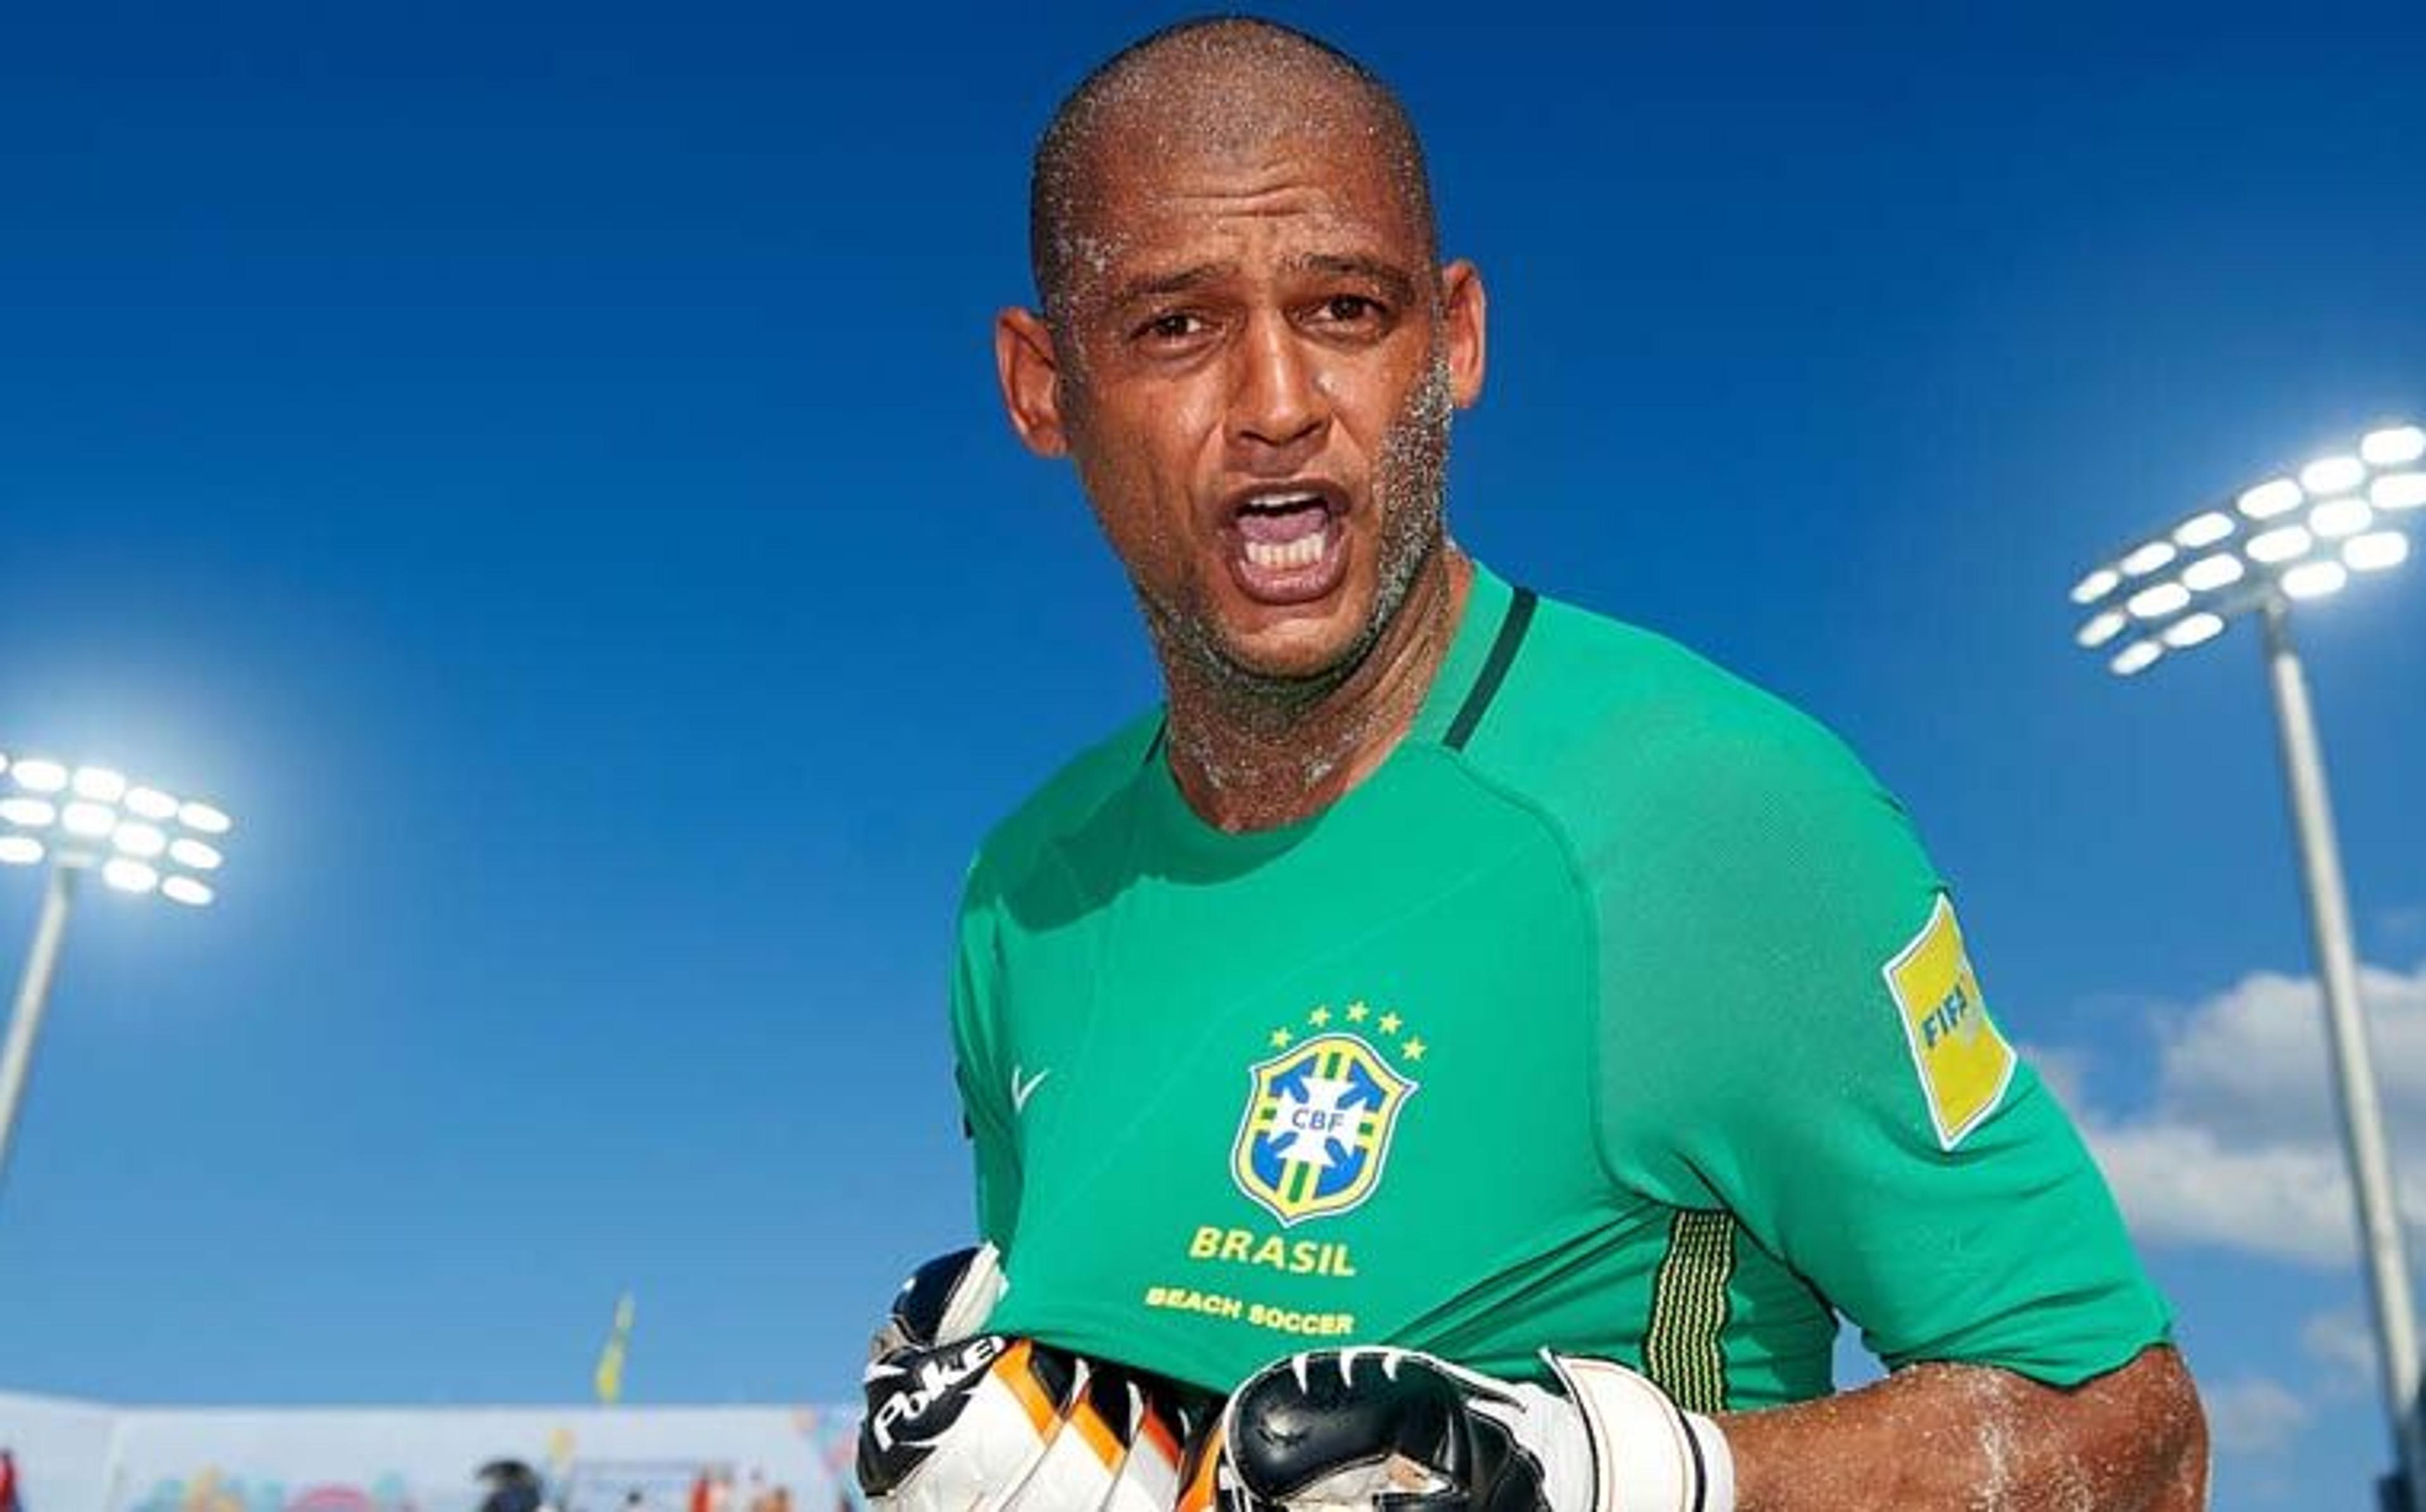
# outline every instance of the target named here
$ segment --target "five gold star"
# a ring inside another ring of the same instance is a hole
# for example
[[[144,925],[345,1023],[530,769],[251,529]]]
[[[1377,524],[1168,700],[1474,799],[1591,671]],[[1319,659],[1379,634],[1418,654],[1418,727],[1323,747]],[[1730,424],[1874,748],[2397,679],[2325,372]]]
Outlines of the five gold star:
[[[1402,1016],[1394,1010],[1383,1012],[1374,1020],[1370,1006],[1361,999],[1346,1005],[1344,1011],[1346,1021],[1350,1023],[1362,1023],[1372,1018],[1381,1033],[1386,1036],[1397,1036],[1404,1025]],[[1419,1035],[1410,1034],[1399,1044],[1400,1053],[1408,1062],[1421,1061],[1431,1048]],[[1307,1011],[1305,1021],[1318,1029],[1333,1022],[1334,1011],[1328,1005],[1318,1005]],[[1273,1049],[1287,1049],[1298,1037],[1289,1027],[1282,1026],[1271,1030],[1269,1042]]]

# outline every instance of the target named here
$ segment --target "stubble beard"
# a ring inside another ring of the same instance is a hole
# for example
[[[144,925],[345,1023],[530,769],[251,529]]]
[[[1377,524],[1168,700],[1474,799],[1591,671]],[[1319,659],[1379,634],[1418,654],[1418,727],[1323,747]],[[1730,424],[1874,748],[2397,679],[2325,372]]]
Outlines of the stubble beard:
[[[1447,356],[1435,350],[1425,374],[1384,431],[1375,464],[1372,496],[1380,523],[1373,603],[1347,647],[1324,666],[1302,673],[1276,673],[1245,661],[1226,639],[1201,590],[1163,598],[1130,576],[1146,627],[1169,683],[1186,682],[1228,716],[1250,728],[1286,724],[1352,680],[1389,634],[1424,574],[1446,543],[1446,471],[1454,402]]]

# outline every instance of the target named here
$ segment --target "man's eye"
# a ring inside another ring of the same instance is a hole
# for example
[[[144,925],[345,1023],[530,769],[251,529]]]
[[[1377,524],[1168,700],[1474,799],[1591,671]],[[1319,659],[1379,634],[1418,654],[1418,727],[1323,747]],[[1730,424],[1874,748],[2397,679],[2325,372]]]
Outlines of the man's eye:
[[[1181,341],[1197,334],[1205,328],[1202,317],[1189,313],[1180,312],[1161,314],[1147,321],[1139,330],[1140,337],[1161,341]]]
[[[1368,321],[1379,317],[1382,312],[1378,302],[1362,296],[1352,295],[1334,295],[1323,302],[1322,316],[1330,322],[1350,324]]]

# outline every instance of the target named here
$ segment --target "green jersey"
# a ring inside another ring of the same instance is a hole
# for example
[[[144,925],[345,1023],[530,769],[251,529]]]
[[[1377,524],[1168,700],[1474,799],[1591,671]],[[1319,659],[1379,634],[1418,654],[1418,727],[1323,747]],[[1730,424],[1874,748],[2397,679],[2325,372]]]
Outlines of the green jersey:
[[[1659,637],[1517,590],[1478,567],[1463,622],[1412,732],[1372,775],[1312,819],[1234,835],[1204,824],[1175,788],[1151,716],[1075,761],[989,838],[973,866],[962,920],[952,1019],[960,1086],[977,1152],[981,1231],[1003,1250],[1011,1286],[994,1326],[1221,1391],[1278,1355],[1312,1345],[1392,1342],[1505,1376],[1538,1376],[1541,1347],[1624,1361],[1698,1411],[1760,1407],[1826,1392],[1838,1312],[1886,1362],[1981,1361],[2063,1385],[2115,1367],[2169,1328],[2099,1176],[2060,1107],[2001,1038],[1983,1004],[1945,889],[1898,806],[1833,736],[1796,712]]]

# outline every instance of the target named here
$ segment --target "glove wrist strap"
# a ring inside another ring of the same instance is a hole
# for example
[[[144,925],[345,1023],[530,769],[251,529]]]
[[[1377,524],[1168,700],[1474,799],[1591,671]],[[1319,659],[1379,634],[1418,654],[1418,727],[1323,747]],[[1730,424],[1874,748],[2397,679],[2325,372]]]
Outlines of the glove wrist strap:
[[[1612,1362],[1545,1352],[1545,1357],[1583,1420],[1593,1463],[1592,1512],[1735,1512],[1735,1476],[1731,1452],[1722,1430],[1711,1419],[1683,1410],[1647,1379]]]

